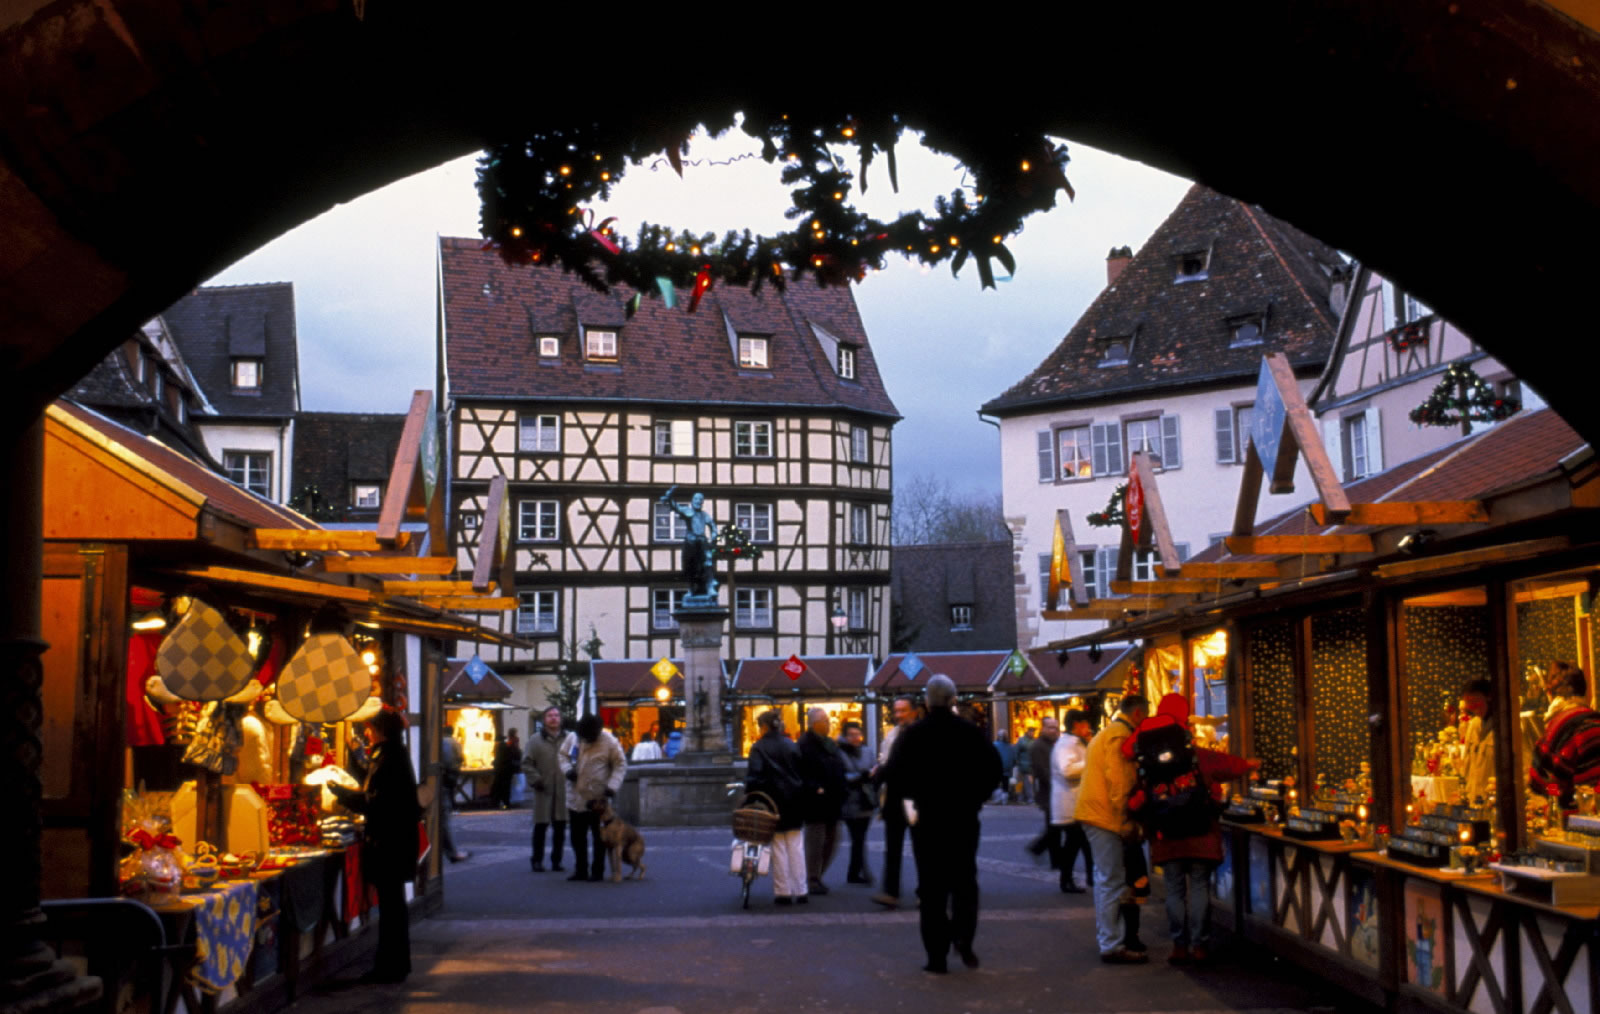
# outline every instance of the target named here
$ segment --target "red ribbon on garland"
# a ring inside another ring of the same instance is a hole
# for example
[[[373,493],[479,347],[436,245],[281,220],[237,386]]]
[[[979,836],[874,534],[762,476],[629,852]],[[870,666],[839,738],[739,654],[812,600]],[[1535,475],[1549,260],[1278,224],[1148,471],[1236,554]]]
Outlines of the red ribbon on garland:
[[[712,287],[713,283],[710,264],[702,266],[696,277],[687,312],[695,312],[702,296]]]
[[[609,225],[617,220],[616,216],[609,217],[600,222],[598,226],[594,226],[594,213],[592,209],[581,209],[585,227],[591,237],[610,253],[614,255],[620,253],[620,247],[610,239],[606,232]]]

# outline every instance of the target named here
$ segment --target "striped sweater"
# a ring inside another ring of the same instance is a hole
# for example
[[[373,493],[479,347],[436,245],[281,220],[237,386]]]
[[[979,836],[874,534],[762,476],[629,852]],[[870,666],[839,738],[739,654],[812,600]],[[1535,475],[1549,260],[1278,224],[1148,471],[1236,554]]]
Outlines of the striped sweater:
[[[1548,719],[1544,734],[1535,747],[1533,763],[1529,773],[1531,786],[1549,796],[1558,797],[1563,806],[1571,807],[1575,786],[1600,782],[1600,714],[1580,702],[1575,702],[1570,706],[1559,711]]]

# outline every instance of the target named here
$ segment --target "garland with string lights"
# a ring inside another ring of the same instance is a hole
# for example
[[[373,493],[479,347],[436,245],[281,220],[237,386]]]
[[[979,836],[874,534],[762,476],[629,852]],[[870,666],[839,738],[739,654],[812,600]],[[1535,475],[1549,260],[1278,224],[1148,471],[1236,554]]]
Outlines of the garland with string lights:
[[[1005,244],[1029,215],[1055,207],[1057,191],[1076,196],[1064,173],[1067,150],[1036,129],[1001,123],[964,124],[954,130],[924,125],[923,145],[956,158],[970,175],[972,186],[935,199],[932,212],[912,211],[886,222],[860,212],[850,201],[856,188],[867,191],[869,166],[882,155],[891,186],[898,190],[895,145],[903,131],[917,127],[896,113],[866,115],[845,110],[772,112],[746,109],[738,127],[761,144],[760,158],[781,166],[780,183],[791,188],[788,217],[801,223],[796,229],[770,236],[732,231],[720,238],[644,223],[633,240],[622,237],[613,218],[596,222],[590,203],[608,198],[628,167],[663,155],[681,176],[689,138],[699,130],[715,137],[734,127],[733,117],[671,116],[643,124],[623,120],[544,130],[485,150],[477,167],[481,234],[508,264],[557,263],[602,293],[621,283],[635,290],[627,311],[636,311],[641,295],[658,296],[672,306],[675,288],[691,288],[689,311],[716,282],[746,286],[753,290],[811,276],[821,285],[845,285],[882,266],[894,252],[931,266],[949,262],[954,274],[973,261],[983,287],[994,287],[994,260],[1014,273],[1015,261]],[[854,171],[844,156],[854,152]]]
[[[1126,521],[1125,503],[1128,489],[1128,483],[1121,483],[1112,493],[1104,511],[1086,514],[1086,520],[1089,525],[1096,527],[1114,527],[1123,525]]]
[[[1425,426],[1446,426],[1463,425],[1472,422],[1498,422],[1519,411],[1522,403],[1516,398],[1498,396],[1489,385],[1465,362],[1456,362],[1447,368],[1442,379],[1424,402],[1409,413],[1411,422]]]
[[[763,549],[758,545],[753,543],[745,529],[734,524],[730,523],[723,526],[717,538],[713,554],[715,559],[733,559],[754,561],[763,558]]]

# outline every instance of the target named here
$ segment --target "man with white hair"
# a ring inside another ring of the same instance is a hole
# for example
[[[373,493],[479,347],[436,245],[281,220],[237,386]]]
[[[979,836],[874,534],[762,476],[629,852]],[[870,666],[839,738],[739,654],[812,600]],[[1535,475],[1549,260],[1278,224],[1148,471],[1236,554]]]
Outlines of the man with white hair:
[[[955,714],[956,687],[948,675],[932,675],[926,686],[927,717],[901,731],[887,763],[886,777],[891,793],[904,799],[915,809],[911,832],[919,883],[921,937],[928,956],[925,972],[946,973],[948,953],[952,945],[967,968],[976,968],[980,962],[973,948],[978,908],[976,856],[980,830],[979,811],[1003,778],[999,760],[982,729]]]

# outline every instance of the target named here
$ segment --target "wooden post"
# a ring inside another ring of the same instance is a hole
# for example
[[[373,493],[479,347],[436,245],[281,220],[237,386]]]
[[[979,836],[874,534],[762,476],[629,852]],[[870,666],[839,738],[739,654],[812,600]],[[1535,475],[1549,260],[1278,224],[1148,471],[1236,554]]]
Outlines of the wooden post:
[[[1296,677],[1294,687],[1299,735],[1296,776],[1302,799],[1312,783],[1312,764],[1315,752],[1315,728],[1310,688],[1312,657],[1314,648],[1312,641],[1312,621],[1309,615],[1301,618],[1296,622],[1295,655]]]
[[[1399,699],[1394,649],[1398,606],[1377,587],[1363,591],[1362,608],[1366,617],[1365,634],[1369,716],[1379,716],[1379,723],[1370,727],[1369,762],[1372,766],[1372,789],[1374,801],[1369,813],[1370,822],[1398,827],[1398,816],[1402,811],[1399,787],[1409,771],[1409,762],[1403,755],[1399,724]]]
[[[1526,785],[1523,775],[1532,759],[1520,756],[1521,732],[1516,723],[1520,708],[1520,673],[1516,664],[1519,657],[1515,602],[1510,585],[1502,579],[1488,583],[1487,599],[1490,616],[1490,659],[1492,691],[1491,705],[1495,719],[1495,749],[1496,809],[1501,830],[1506,833],[1505,846],[1513,851],[1521,846]]]

